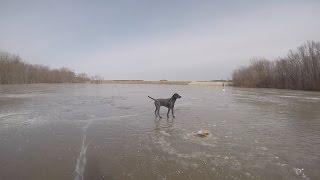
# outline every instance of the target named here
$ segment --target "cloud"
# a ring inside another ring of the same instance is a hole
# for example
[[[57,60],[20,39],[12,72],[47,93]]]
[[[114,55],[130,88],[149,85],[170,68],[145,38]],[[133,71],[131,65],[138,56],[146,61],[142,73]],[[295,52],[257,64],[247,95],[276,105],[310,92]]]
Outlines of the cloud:
[[[320,22],[316,20],[320,15],[314,6],[306,4],[296,4],[289,6],[279,6],[271,8],[261,9],[246,13],[242,15],[222,18],[214,22],[203,22],[200,26],[194,27],[191,22],[189,28],[181,29],[159,36],[146,36],[141,39],[114,46],[113,48],[103,48],[86,57],[89,61],[84,65],[91,71],[95,71],[107,78],[114,79],[120,78],[127,79],[135,78],[140,79],[204,79],[229,78],[234,68],[247,64],[252,57],[264,57],[273,59],[282,56],[286,55],[289,49],[294,48],[307,40],[320,40],[317,30],[320,26]]]
[[[91,5],[90,12],[83,13],[85,4],[80,4],[71,12],[68,7],[64,7],[61,11],[51,14],[51,9],[47,7],[43,13],[43,18],[37,14],[29,15],[33,7],[29,6],[29,12],[22,18],[23,13],[19,16],[2,16],[4,27],[9,27],[0,29],[0,49],[19,54],[29,62],[43,64],[55,67],[67,66],[79,72],[85,72],[92,75],[97,74],[109,79],[159,79],[182,80],[205,80],[230,78],[233,70],[238,67],[247,64],[252,57],[263,57],[271,59],[286,55],[289,49],[295,48],[307,40],[320,40],[320,35],[317,30],[320,28],[319,13],[320,2],[314,1],[295,2],[275,1],[266,3],[239,3],[233,6],[221,3],[205,4],[201,5],[175,3],[166,15],[166,3],[159,6],[154,5],[151,9],[147,6],[126,7],[124,11],[121,4],[116,5],[117,11],[112,10],[112,5],[108,6],[109,11],[105,13],[105,9]],[[133,8],[133,12],[123,12]],[[48,10],[50,14],[45,14]]]

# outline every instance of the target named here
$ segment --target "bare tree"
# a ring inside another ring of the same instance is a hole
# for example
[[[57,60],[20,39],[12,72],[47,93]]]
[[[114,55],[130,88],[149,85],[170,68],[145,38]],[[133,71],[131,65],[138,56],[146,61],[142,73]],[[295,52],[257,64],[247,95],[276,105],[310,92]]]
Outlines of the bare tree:
[[[8,54],[10,53],[0,52],[0,84],[10,84],[33,83],[64,83],[79,82],[83,82],[90,81],[90,78],[86,74],[82,73],[77,75],[71,70],[67,68],[51,69],[48,67],[40,65],[33,65],[23,62],[19,56]]]
[[[309,41],[304,44],[300,46],[294,51],[290,50],[287,56],[278,60],[274,61],[270,61],[265,59],[254,59],[248,67],[243,67],[234,71],[233,74],[233,84],[236,86],[246,87],[281,88],[291,89],[312,90],[320,90],[320,42]]]

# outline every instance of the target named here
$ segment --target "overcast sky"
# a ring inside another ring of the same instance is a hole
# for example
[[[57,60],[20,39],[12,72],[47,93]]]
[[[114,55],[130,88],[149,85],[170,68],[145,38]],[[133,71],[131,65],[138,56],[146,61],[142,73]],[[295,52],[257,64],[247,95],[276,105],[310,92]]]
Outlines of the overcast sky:
[[[136,79],[157,80],[161,79],[176,80],[201,80],[224,79],[230,78],[233,70],[237,67],[247,65],[251,57],[275,58],[286,55],[289,49],[293,49],[308,40],[320,41],[320,1],[282,1],[278,0],[270,1],[250,1],[160,0],[139,0],[59,1],[34,0],[30,1],[0,0],[0,50],[20,55],[26,62],[47,65],[54,68],[59,67],[67,67],[78,72],[83,72],[93,75],[99,75],[107,79]]]

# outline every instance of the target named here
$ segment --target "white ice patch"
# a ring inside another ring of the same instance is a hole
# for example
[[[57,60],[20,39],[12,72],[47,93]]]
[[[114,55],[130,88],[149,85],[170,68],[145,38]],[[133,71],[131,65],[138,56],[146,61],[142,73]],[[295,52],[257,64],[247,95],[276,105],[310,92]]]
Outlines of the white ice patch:
[[[5,95],[0,95],[0,98],[27,98],[35,96],[35,94],[3,94]]]
[[[304,170],[302,167],[301,169],[297,168],[293,168],[294,171],[296,175],[301,176],[303,178],[310,179],[304,174]]]
[[[83,180],[83,177],[85,170],[87,160],[86,159],[86,154],[88,145],[85,145],[86,138],[86,134],[85,133],[82,139],[82,144],[80,153],[78,159],[77,157],[77,161],[75,171],[76,175],[74,179],[75,180]]]
[[[159,130],[160,133],[166,136],[172,136],[170,134],[166,132],[161,130],[160,132]]]
[[[84,127],[82,128],[83,132],[82,141],[82,145],[80,151],[80,153],[77,159],[75,170],[76,175],[75,176],[74,180],[83,180],[84,178],[84,174],[86,166],[87,161],[86,157],[87,147],[88,149],[88,144],[86,144],[87,132],[87,130],[89,127],[93,122],[93,121],[109,119],[120,118],[124,118],[137,116],[140,114],[131,114],[133,115],[128,115],[112,116],[104,118],[96,119],[93,118],[94,117],[95,117],[94,115],[90,115],[90,117],[92,117]]]
[[[27,115],[29,113],[8,113],[6,114],[0,114],[0,119],[3,118],[5,118],[13,116],[23,115]]]

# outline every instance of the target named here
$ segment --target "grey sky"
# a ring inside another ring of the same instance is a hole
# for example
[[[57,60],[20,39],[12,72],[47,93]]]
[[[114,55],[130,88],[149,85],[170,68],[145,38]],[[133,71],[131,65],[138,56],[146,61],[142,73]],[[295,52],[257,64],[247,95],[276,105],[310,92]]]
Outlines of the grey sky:
[[[138,79],[157,80],[161,79],[178,80],[206,80],[230,78],[233,70],[238,67],[248,64],[250,58],[255,57],[275,58],[286,55],[289,49],[293,49],[307,40],[320,41],[320,1],[213,1],[165,0],[89,1],[56,1],[34,0],[30,1],[0,0],[0,50],[18,54],[28,62],[56,67],[68,67],[78,72],[85,72],[91,75],[100,75],[107,79]]]

